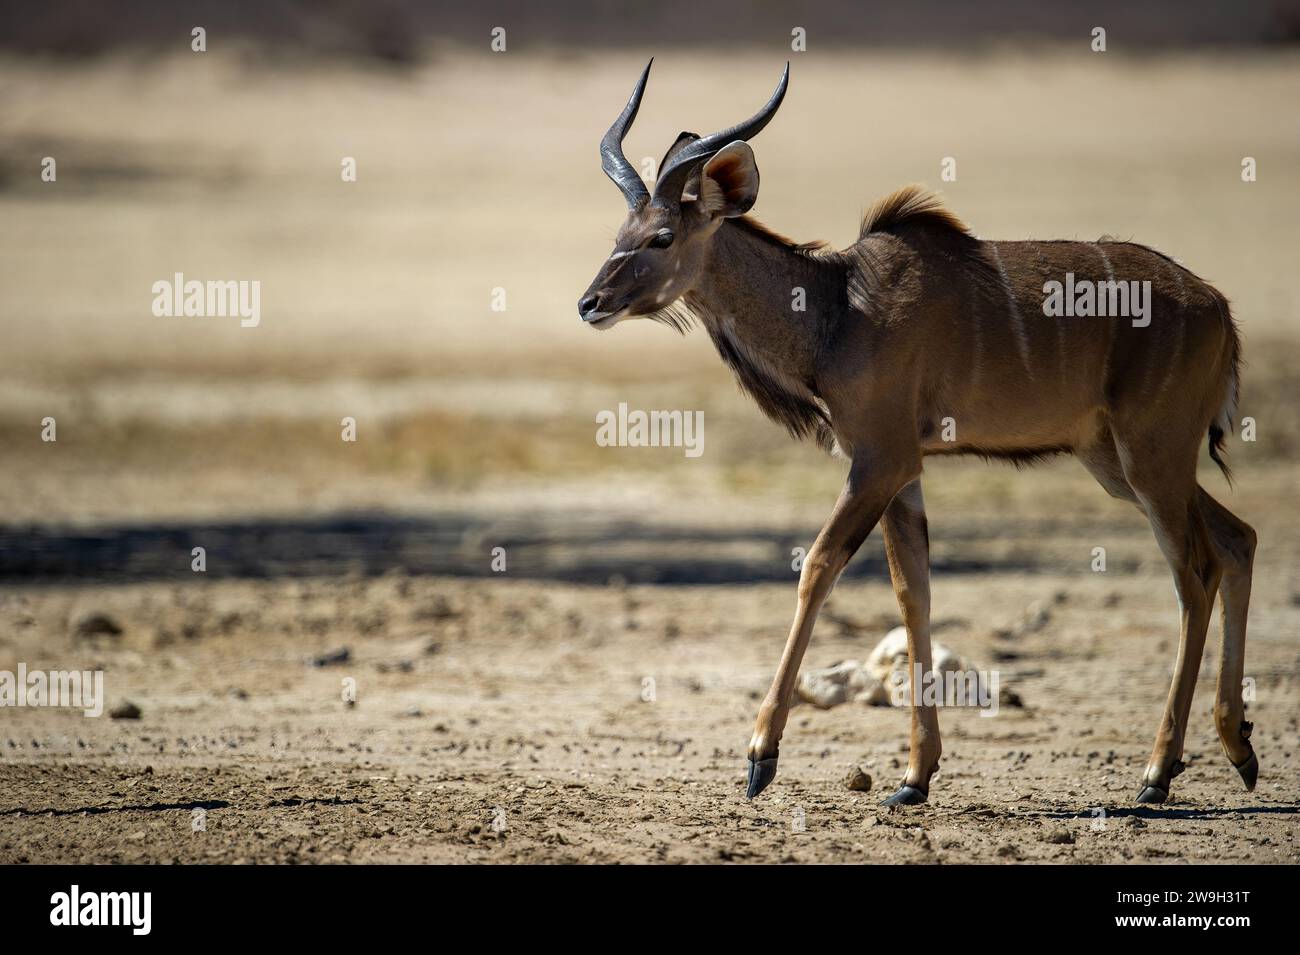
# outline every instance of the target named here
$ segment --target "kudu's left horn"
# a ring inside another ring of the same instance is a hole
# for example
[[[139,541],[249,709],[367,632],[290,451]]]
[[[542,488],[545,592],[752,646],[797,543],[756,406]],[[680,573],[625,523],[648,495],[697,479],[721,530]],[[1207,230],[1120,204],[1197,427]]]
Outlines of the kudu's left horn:
[[[622,142],[637,114],[653,60],[653,56],[646,66],[635,89],[623,110],[611,126],[601,141],[600,149],[603,169],[606,174],[622,191],[630,208],[634,208],[649,199],[649,194],[643,181],[623,153]]]

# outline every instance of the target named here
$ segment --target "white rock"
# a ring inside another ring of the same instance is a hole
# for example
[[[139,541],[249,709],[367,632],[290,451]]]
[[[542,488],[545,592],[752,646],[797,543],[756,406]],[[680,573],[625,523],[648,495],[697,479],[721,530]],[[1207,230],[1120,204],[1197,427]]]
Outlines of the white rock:
[[[874,677],[886,683],[894,673],[906,674],[908,653],[906,628],[900,625],[889,631],[873,650],[864,666]],[[932,669],[939,673],[963,669],[962,661],[949,647],[931,640]]]
[[[856,661],[851,660],[842,662],[828,668],[805,670],[800,675],[796,696],[800,700],[821,708],[828,708],[850,701],[869,703],[888,703],[887,689]]]
[[[910,698],[906,628],[900,626],[889,631],[873,650],[865,663],[848,660],[827,668],[804,670],[800,675],[796,694],[798,699],[821,708],[828,708],[850,701],[873,705],[894,705],[892,686],[903,687],[900,703],[906,706]],[[965,670],[963,661],[947,646],[932,641],[932,661],[934,673]]]

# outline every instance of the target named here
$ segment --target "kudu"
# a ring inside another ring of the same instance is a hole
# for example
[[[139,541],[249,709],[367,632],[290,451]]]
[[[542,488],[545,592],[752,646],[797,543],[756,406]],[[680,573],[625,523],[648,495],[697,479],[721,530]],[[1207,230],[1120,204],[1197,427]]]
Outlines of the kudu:
[[[910,674],[931,670],[928,532],[919,477],[925,455],[963,453],[1027,463],[1055,453],[1073,453],[1106,491],[1144,511],[1174,578],[1181,609],[1181,634],[1172,683],[1137,800],[1163,803],[1177,774],[1212,603],[1221,595],[1223,634],[1214,718],[1224,750],[1250,790],[1259,772],[1241,694],[1255,532],[1196,484],[1199,443],[1208,434],[1210,454],[1227,475],[1221,449],[1236,410],[1240,343],[1224,296],[1161,253],[1127,241],[981,241],[919,186],[903,189],[879,202],[865,217],[858,240],[843,252],[791,242],[745,216],[756,200],[760,176],[748,142],[769,123],[786,93],[789,64],[773,95],[754,117],[707,137],[682,132],[665,156],[652,194],[626,159],[621,145],[642,100],[650,65],[600,145],[604,171],[625,194],[629,210],[610,256],[577,306],[584,322],[601,329],[641,315],[681,328],[701,323],[742,387],[771,419],[849,460],[846,486],[800,569],[796,615],[773,683],[760,707],[749,749],[747,797],[753,798],[772,781],[800,667],[818,612],[842,570],[877,523],[881,524],[891,577],[907,633]],[[1068,275],[1097,283],[1112,298],[1120,282],[1149,281],[1148,322],[1112,317],[1050,317],[1043,305],[1049,284]],[[908,771],[886,806],[924,803],[942,751],[936,709],[913,683]],[[791,308],[802,288],[806,309]]]

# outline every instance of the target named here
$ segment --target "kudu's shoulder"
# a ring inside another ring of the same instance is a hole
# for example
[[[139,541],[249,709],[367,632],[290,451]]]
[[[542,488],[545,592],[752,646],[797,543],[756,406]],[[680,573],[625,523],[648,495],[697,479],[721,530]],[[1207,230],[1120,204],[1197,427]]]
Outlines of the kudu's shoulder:
[[[944,205],[938,196],[918,185],[910,185],[897,190],[874,203],[863,216],[858,241],[838,254],[850,273],[854,276],[881,291],[917,272],[926,271],[923,266],[929,259],[931,265],[952,264],[970,258],[981,244],[962,220]]]

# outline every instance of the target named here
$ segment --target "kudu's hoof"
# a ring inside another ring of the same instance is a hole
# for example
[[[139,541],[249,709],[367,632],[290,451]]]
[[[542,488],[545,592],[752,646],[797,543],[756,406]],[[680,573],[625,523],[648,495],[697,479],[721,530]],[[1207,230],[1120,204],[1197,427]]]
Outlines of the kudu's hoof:
[[[899,806],[919,805],[926,802],[928,797],[927,792],[917,787],[905,784],[883,802],[881,806],[892,809]]]
[[[746,797],[750,801],[761,793],[776,776],[778,757],[773,757],[756,761],[751,758],[748,762],[748,771]]]
[[[1184,772],[1186,768],[1185,762],[1177,760],[1169,767],[1168,780],[1164,785],[1152,784],[1146,784],[1139,794],[1136,801],[1141,804],[1159,804],[1167,801],[1170,793],[1169,783]]]
[[[1241,764],[1235,766],[1242,778],[1247,791],[1254,791],[1258,777],[1259,763],[1256,755],[1253,751],[1250,757]]]

